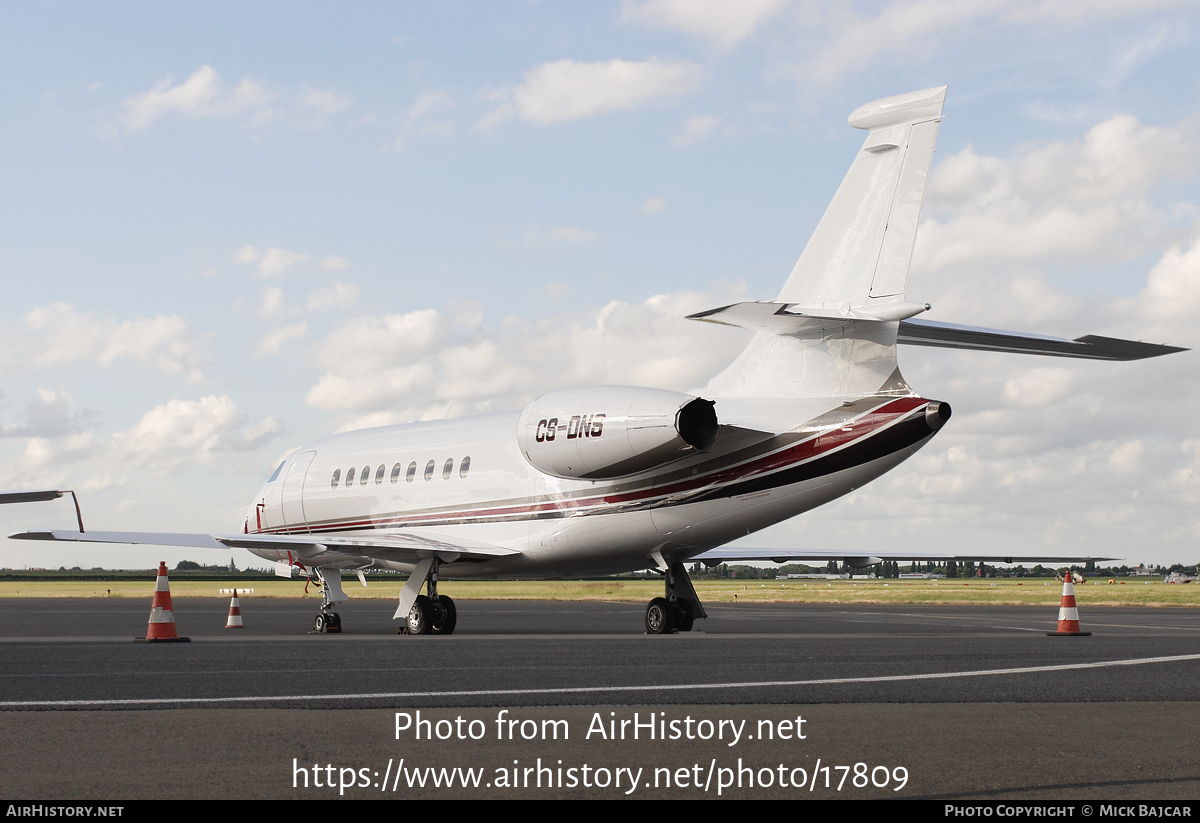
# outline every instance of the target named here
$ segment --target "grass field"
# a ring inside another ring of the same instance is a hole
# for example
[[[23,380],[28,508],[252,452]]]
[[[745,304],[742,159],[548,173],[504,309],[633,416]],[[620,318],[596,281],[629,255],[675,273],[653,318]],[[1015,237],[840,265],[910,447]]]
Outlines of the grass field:
[[[760,581],[744,580],[696,581],[697,593],[704,602],[767,602],[933,604],[1058,605],[1062,587],[1057,581],[1027,580],[952,580],[826,581],[818,580]],[[457,599],[526,600],[595,600],[646,602],[662,593],[662,584],[656,581],[616,580],[608,581],[524,581],[518,582],[442,581],[438,590]],[[1200,586],[1129,580],[1109,585],[1103,578],[1075,587],[1079,605],[1182,607],[1200,607]],[[143,598],[149,603],[155,585],[152,580],[144,582],[0,582],[0,597],[104,597]],[[304,580],[270,580],[245,583],[177,581],[170,586],[173,597],[230,597],[220,591],[236,586],[243,597],[304,598],[319,599],[319,589],[311,584],[306,595]],[[365,590],[352,578],[343,581],[344,590],[352,598],[394,599],[401,583],[371,581]]]

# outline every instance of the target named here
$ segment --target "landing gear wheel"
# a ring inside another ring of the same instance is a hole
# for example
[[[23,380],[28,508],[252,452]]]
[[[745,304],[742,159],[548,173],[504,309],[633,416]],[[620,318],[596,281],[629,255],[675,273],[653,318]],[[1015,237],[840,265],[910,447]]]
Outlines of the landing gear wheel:
[[[314,621],[314,633],[341,633],[341,628],[340,617],[337,613],[329,612],[321,612],[316,617]]]
[[[674,624],[677,631],[684,632],[692,631],[694,620],[694,613],[690,602],[685,598],[679,598],[675,601],[674,618]]]
[[[658,634],[669,633],[672,629],[673,617],[671,604],[664,598],[654,598],[649,604],[646,611],[645,622],[647,633],[652,634]]]
[[[452,599],[444,595],[439,595],[436,601],[430,601],[430,633],[436,635],[448,635],[453,633],[456,625],[456,608]]]
[[[431,605],[429,598],[423,595],[418,595],[405,622],[406,633],[412,635],[420,635],[429,633],[430,629]]]

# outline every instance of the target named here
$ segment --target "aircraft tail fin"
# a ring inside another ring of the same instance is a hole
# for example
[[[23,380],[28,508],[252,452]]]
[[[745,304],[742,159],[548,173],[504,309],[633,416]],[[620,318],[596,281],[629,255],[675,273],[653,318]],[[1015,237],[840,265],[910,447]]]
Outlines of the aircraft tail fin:
[[[858,108],[850,116],[849,125],[869,131],[866,140],[774,304],[739,304],[692,316],[696,319],[752,328],[759,332],[741,356],[705,388],[706,395],[736,397],[812,397],[910,392],[896,369],[895,350],[898,322],[925,310],[927,306],[904,302],[905,285],[946,91],[946,86],[881,99]]]
[[[946,91],[946,86],[892,97],[866,104],[850,115],[849,124],[868,131],[867,138],[779,295],[778,301],[813,306],[857,307],[902,300]]]

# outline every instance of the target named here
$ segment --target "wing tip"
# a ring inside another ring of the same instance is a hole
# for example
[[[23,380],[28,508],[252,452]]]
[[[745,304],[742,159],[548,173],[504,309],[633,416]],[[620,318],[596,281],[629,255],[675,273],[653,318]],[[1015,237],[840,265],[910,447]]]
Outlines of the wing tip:
[[[17,532],[9,535],[9,539],[32,540],[38,540],[53,541],[57,539],[53,531],[46,531],[31,531]]]

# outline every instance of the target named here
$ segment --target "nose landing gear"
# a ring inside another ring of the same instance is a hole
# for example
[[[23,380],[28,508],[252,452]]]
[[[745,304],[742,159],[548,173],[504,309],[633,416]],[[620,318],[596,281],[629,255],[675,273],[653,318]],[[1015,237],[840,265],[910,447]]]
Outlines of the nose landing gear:
[[[322,602],[319,614],[314,618],[313,633],[342,633],[340,616],[332,610],[335,603],[346,599],[341,590],[339,569],[314,568],[320,582],[322,597]]]

